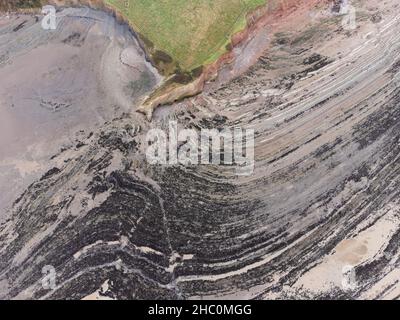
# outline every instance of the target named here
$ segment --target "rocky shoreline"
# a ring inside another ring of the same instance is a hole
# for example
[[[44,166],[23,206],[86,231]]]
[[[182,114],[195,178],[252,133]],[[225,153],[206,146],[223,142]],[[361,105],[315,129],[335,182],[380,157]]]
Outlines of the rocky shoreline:
[[[268,48],[251,68],[240,76],[225,82],[217,80],[197,96],[158,110],[150,123],[134,113],[128,113],[106,123],[53,156],[48,167],[15,202],[10,218],[0,226],[0,299],[81,299],[93,297],[108,299],[383,299],[399,299],[400,173],[399,159],[400,119],[399,44],[400,19],[397,1],[380,2],[365,0],[358,7],[357,29],[345,31],[338,16],[328,16],[312,21],[295,12],[286,19],[272,41],[275,45]],[[238,177],[232,166],[168,166],[150,165],[146,160],[146,132],[152,128],[167,128],[170,120],[176,121],[184,128],[252,128],[255,132],[255,171],[251,176]],[[56,273],[56,286],[51,289],[42,287],[43,269],[51,265]],[[349,266],[354,273],[356,282],[343,286],[344,270]],[[259,39],[255,36],[243,50],[251,48]],[[228,80],[229,67],[218,75]]]

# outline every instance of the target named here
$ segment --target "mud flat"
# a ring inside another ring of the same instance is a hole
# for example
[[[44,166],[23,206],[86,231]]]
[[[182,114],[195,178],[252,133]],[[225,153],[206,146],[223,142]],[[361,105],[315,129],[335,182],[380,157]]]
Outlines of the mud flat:
[[[77,137],[88,136],[91,131],[125,112],[130,111],[133,102],[138,100],[160,82],[155,69],[145,61],[144,54],[137,44],[134,37],[127,27],[119,24],[111,15],[86,8],[79,9],[66,9],[59,12],[58,28],[54,31],[43,30],[38,17],[31,15],[0,15],[0,218],[5,215],[4,211],[11,206],[14,197],[46,171],[50,158],[62,148],[76,144]]]
[[[196,95],[202,92],[206,86],[208,82],[213,81],[217,78],[223,83],[234,78],[245,71],[252,65],[253,65],[262,53],[267,48],[270,41],[269,36],[275,32],[280,20],[289,16],[296,18],[300,13],[304,14],[309,8],[315,8],[318,4],[323,6],[330,1],[304,0],[287,0],[283,1],[279,0],[270,0],[254,9],[249,11],[246,15],[246,22],[243,28],[230,36],[225,53],[221,53],[215,61],[204,64],[190,72],[179,72],[171,75],[153,92],[143,102],[136,111],[145,114],[148,120],[151,121],[154,110],[160,106],[171,104]],[[146,42],[142,44],[146,48]],[[221,71],[225,71],[221,76]],[[231,70],[227,73],[227,69]]]
[[[340,17],[333,14],[330,7],[316,9],[311,20],[309,10],[279,19],[280,27],[271,38],[272,44],[249,70],[229,82],[215,81],[199,96],[155,111],[151,124],[132,114],[120,117],[96,130],[90,138],[80,138],[81,148],[72,147],[54,155],[54,167],[28,187],[13,207],[11,218],[0,227],[0,298],[77,299],[87,298],[138,299],[247,298],[270,299],[274,298],[399,299],[400,175],[400,103],[399,63],[400,53],[400,20],[397,1],[380,2],[368,0],[357,2],[357,29],[344,30]],[[252,128],[256,131],[255,170],[251,176],[237,177],[234,168],[217,166],[152,166],[146,163],[144,138],[149,128],[167,128],[170,119],[187,128]],[[57,272],[56,287],[51,290],[41,287],[42,267],[52,265]],[[352,267],[355,281],[343,286],[344,272]]]

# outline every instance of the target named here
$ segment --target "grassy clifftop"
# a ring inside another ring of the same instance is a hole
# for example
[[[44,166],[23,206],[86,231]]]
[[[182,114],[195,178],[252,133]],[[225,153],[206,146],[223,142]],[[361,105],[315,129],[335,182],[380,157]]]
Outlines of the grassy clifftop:
[[[266,0],[140,0],[103,0],[109,5],[117,9],[132,25],[146,43],[147,48],[151,50],[155,61],[168,74],[174,73],[178,70],[182,72],[189,72],[207,63],[212,62],[225,52],[232,34],[245,27],[245,21],[246,14],[261,5],[265,4]]]

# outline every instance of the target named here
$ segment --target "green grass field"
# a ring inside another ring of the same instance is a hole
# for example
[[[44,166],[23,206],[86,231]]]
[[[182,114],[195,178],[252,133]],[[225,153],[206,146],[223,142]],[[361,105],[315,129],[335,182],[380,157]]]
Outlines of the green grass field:
[[[18,9],[39,8],[43,5],[41,0],[0,0],[0,10],[5,11]]]
[[[170,56],[183,72],[188,72],[215,60],[224,52],[232,34],[245,27],[245,17],[248,12],[265,3],[267,0],[105,0],[106,3],[114,7],[126,18],[130,21],[135,30],[153,46],[153,51],[158,50],[163,52]]]

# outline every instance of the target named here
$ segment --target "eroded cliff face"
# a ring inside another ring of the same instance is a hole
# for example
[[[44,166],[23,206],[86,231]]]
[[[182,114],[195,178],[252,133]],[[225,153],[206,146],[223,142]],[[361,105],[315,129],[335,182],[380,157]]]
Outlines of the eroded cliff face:
[[[223,298],[397,298],[400,294],[398,279],[400,222],[399,207],[399,92],[399,19],[396,0],[383,3],[362,0],[357,7],[359,16],[356,30],[344,30],[339,17],[331,15],[332,11],[311,11],[313,20],[296,11],[281,20],[281,27],[271,40],[271,46],[245,74],[227,82],[230,73],[241,69],[238,64],[227,65],[201,95],[155,112],[153,123],[147,123],[135,114],[121,116],[54,156],[46,173],[28,188],[15,203],[11,218],[1,226],[0,249],[1,298],[40,298],[77,299],[94,296],[124,299],[172,299],[204,297]],[[254,128],[256,133],[255,170],[251,176],[238,177],[233,166],[150,166],[145,158],[145,136],[150,128],[167,128],[170,119],[187,128]],[[52,266],[56,272],[56,287],[48,290],[42,286],[43,266]],[[354,266],[356,285],[349,288],[342,287],[343,266]],[[241,55],[257,52],[260,39],[256,37],[240,49]]]

